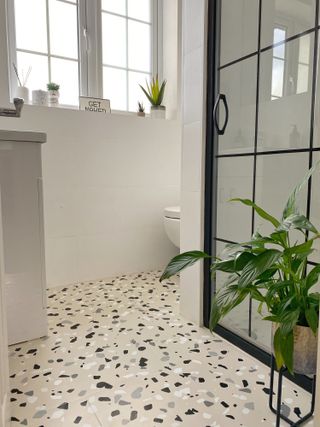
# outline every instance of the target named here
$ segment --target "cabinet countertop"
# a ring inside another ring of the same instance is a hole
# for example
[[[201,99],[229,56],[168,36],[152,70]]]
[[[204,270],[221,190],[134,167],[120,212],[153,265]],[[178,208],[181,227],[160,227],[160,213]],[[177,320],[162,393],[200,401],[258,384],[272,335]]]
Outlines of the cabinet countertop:
[[[1,130],[0,128],[0,141],[24,142],[45,143],[47,138],[46,139],[46,134],[41,132],[21,131]]]

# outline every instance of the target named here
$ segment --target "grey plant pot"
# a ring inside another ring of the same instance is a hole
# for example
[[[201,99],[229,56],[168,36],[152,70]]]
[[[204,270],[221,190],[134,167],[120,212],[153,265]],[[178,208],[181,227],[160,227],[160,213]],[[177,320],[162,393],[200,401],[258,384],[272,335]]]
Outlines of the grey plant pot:
[[[317,371],[317,355],[318,339],[309,327],[301,326],[294,326],[294,352],[293,356],[294,366],[294,372],[298,374],[307,375],[315,375]],[[272,348],[273,346],[273,338],[275,333],[278,326],[277,324],[273,324],[272,331]]]

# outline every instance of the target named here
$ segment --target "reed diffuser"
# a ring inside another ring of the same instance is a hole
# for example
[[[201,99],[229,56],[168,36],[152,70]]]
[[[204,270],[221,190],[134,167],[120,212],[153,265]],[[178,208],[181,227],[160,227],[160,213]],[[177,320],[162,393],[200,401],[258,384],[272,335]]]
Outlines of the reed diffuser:
[[[32,71],[32,67],[30,65],[26,73],[24,73],[23,69],[21,72],[21,77],[20,75],[17,67],[15,63],[13,63],[13,68],[18,82],[18,86],[16,90],[16,97],[18,98],[22,98],[26,103],[29,102],[29,90],[27,86],[28,79],[29,79],[31,71]]]

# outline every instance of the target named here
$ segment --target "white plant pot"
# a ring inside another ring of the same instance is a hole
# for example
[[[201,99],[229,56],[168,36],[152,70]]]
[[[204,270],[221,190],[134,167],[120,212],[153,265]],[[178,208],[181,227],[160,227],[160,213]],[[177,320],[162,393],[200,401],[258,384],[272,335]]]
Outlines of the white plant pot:
[[[16,97],[18,98],[22,98],[26,104],[27,103],[29,102],[29,89],[26,87],[22,86],[18,86],[16,90]]]
[[[59,95],[60,97],[59,91],[51,90],[48,91],[49,99],[49,105],[58,105],[59,103]]]
[[[39,90],[33,90],[32,93],[32,104],[34,105],[38,105],[47,106],[48,104],[48,93],[47,91]]]
[[[164,106],[151,106],[151,108],[150,117],[153,119],[165,119],[166,117],[166,107]]]

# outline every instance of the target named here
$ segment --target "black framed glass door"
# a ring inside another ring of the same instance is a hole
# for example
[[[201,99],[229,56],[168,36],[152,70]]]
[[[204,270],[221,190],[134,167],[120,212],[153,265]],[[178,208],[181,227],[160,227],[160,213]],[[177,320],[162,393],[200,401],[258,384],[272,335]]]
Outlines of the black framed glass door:
[[[226,244],[249,240],[254,231],[258,230],[262,234],[270,230],[248,207],[228,202],[230,199],[238,197],[251,199],[276,216],[280,215],[288,193],[320,156],[319,124],[320,116],[318,87],[319,13],[319,2],[315,0],[216,0],[209,3],[208,44],[208,68],[206,174],[205,250],[217,256]],[[217,331],[262,359],[268,360],[271,341],[270,325],[258,315],[254,302],[246,301],[222,321]],[[301,210],[320,225],[320,196],[316,190],[319,185],[320,173],[313,178],[299,202]],[[208,326],[211,298],[212,294],[223,285],[224,276],[218,274],[215,280],[211,281],[208,263],[205,263],[204,320]],[[310,260],[310,265],[320,259],[317,253]]]

